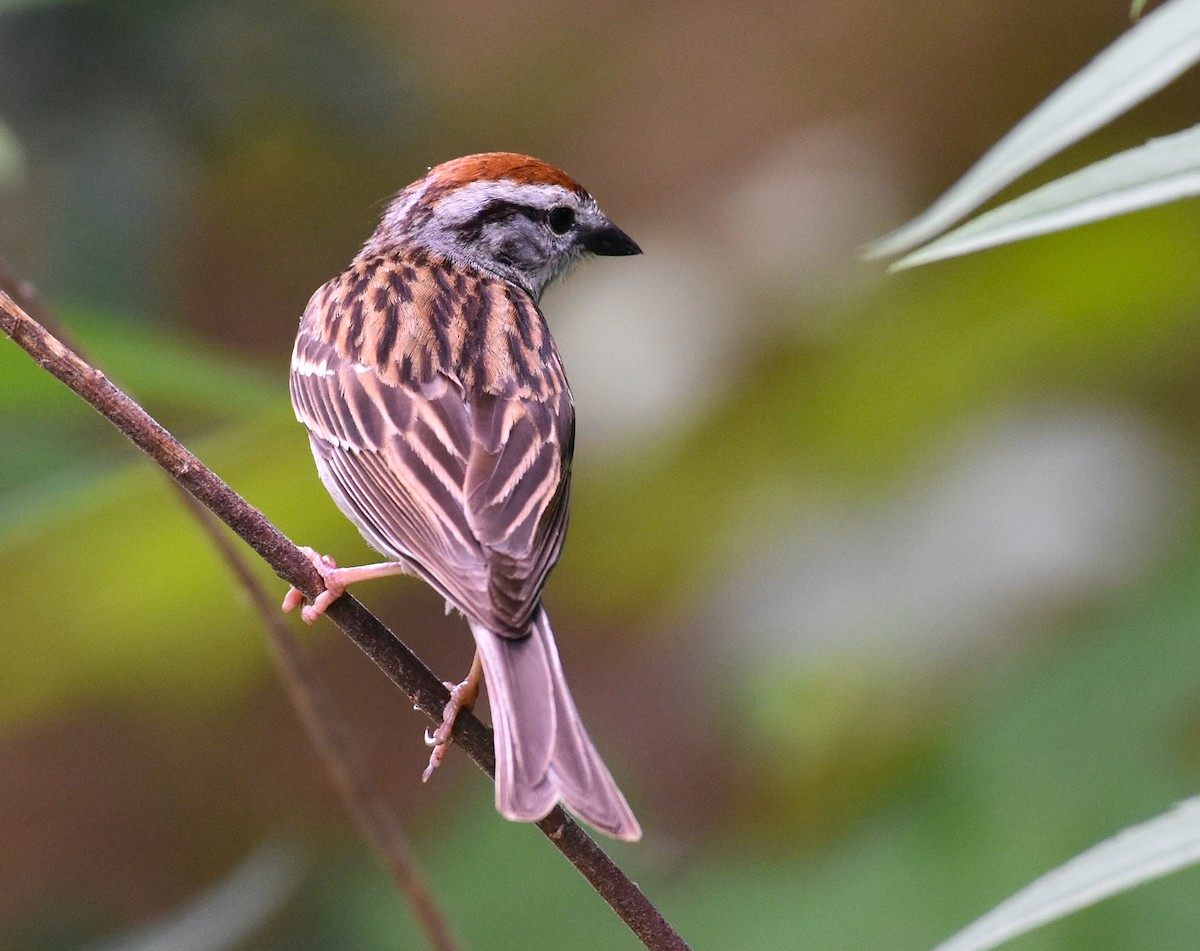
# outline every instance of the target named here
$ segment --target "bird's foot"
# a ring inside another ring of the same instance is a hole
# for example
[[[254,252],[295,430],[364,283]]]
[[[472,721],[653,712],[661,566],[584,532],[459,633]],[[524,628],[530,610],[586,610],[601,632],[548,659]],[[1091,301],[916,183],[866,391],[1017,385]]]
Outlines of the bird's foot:
[[[460,710],[472,710],[479,696],[481,677],[481,661],[477,653],[467,678],[457,684],[445,681],[445,685],[450,692],[450,698],[443,710],[442,723],[431,733],[427,730],[425,734],[425,744],[432,748],[428,765],[422,775],[422,781],[427,782],[441,763],[451,742],[454,725]]]
[[[339,570],[333,557],[320,554],[310,547],[303,546],[301,550],[320,574],[325,584],[325,589],[316,597],[311,605],[305,605],[301,610],[301,616],[305,623],[312,625],[345,590],[347,584],[339,578]],[[305,601],[305,595],[295,587],[290,587],[281,606],[284,612],[290,612]]]

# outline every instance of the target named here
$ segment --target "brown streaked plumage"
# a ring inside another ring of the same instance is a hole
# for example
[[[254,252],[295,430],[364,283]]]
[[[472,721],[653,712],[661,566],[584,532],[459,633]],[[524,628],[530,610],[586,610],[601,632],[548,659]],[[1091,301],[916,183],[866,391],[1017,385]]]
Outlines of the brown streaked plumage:
[[[540,592],[561,551],[567,522],[575,418],[570,392],[554,341],[536,302],[545,286],[583,254],[634,254],[638,247],[603,215],[586,191],[561,171],[527,156],[491,152],[444,163],[399,193],[375,233],[347,270],[315,292],[301,321],[293,357],[290,392],[297,417],[306,425],[320,476],[334,499],[371,545],[390,559],[385,565],[340,569],[316,557],[328,588],[304,614],[310,622],[353,580],[406,570],[419,575],[469,619],[489,687],[497,747],[497,808],[510,819],[539,819],[560,799],[593,826],[620,838],[637,839],[641,830],[582,726],[566,683]],[[454,692],[430,768],[444,751],[457,705],[473,702],[471,678]],[[284,608],[299,604],[299,592],[290,592]]]
[[[504,283],[483,273],[452,278],[448,262],[422,259],[405,263],[393,255],[359,261],[315,294],[301,323],[294,354],[301,371],[292,373],[292,402],[313,438],[323,478],[353,505],[351,515],[376,550],[410,564],[461,611],[501,632],[523,632],[563,541],[574,420],[570,394],[554,343],[536,305]],[[411,293],[397,293],[392,285],[406,277]]]

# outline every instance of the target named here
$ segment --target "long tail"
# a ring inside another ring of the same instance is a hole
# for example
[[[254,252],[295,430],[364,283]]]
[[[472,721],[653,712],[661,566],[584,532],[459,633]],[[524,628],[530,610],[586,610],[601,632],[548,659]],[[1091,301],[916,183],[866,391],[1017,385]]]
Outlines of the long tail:
[[[518,821],[537,821],[545,816],[558,800],[595,828],[617,838],[632,841],[641,838],[641,828],[585,730],[567,686],[550,624],[544,608],[538,608],[527,637],[514,639],[499,635],[471,620],[471,628],[482,657],[490,701],[496,748],[496,808],[505,818]]]

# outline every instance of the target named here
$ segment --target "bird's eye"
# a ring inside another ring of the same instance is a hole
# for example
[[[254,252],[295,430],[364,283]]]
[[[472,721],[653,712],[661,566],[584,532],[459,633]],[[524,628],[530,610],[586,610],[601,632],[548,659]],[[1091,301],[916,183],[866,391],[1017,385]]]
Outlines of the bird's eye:
[[[572,228],[575,222],[575,212],[567,206],[556,206],[548,212],[547,222],[550,228],[555,234],[562,235]]]

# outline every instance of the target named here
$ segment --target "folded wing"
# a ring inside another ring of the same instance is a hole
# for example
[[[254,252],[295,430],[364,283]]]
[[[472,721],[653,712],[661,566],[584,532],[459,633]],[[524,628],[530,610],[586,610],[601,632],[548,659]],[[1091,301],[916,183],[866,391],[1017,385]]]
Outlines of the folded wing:
[[[560,554],[566,526],[574,413],[565,381],[542,398],[516,382],[492,381],[489,388],[469,395],[454,368],[432,370],[422,379],[408,379],[352,358],[302,325],[293,360],[290,391],[297,417],[307,426],[321,478],[343,512],[356,524],[370,545],[389,557],[406,562],[456,607],[500,634],[520,635],[527,627],[549,571]],[[386,316],[403,322],[403,313]]]

